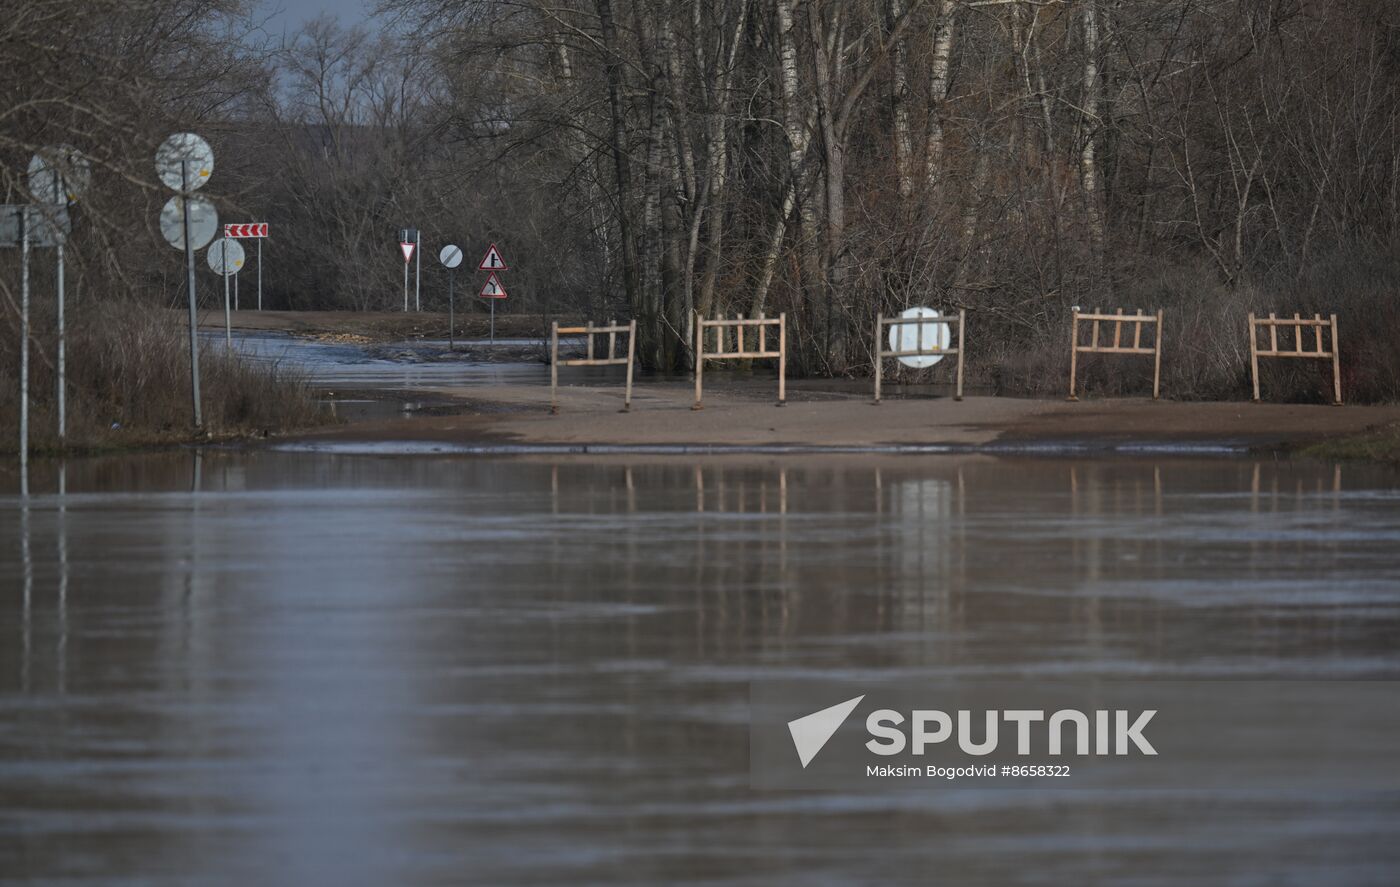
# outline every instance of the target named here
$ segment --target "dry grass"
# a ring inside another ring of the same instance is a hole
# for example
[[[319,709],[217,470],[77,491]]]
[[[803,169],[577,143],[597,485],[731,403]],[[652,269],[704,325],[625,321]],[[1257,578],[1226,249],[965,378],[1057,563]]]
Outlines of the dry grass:
[[[187,331],[170,312],[155,311],[132,302],[98,303],[94,301],[76,312],[68,334],[68,446],[85,450],[192,440]],[[217,437],[260,435],[320,424],[328,420],[313,399],[305,380],[288,368],[257,363],[205,343],[200,358],[203,418],[207,435]],[[57,448],[53,320],[40,311],[34,319],[35,338],[31,356],[31,445],[40,452]],[[13,452],[17,446],[18,402],[17,382],[18,336],[6,335],[0,343],[0,428],[5,428],[0,451]]]

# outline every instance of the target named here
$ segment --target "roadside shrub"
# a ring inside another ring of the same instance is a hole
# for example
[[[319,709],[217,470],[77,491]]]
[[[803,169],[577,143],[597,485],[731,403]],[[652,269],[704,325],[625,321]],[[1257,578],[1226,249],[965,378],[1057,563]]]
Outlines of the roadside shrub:
[[[1393,345],[1400,336],[1400,259],[1385,253],[1357,251],[1338,253],[1315,262],[1303,277],[1232,288],[1223,284],[1208,265],[1166,266],[1120,288],[1120,295],[1108,300],[1081,299],[1080,309],[1165,311],[1162,393],[1165,398],[1242,400],[1252,397],[1247,315],[1338,314],[1344,398],[1350,402],[1389,402],[1400,400],[1400,350]],[[968,383],[1006,395],[1064,396],[1068,386],[1071,301],[1046,308],[1043,322],[1013,325],[994,313],[969,311]],[[1261,386],[1266,400],[1322,403],[1331,401],[1331,365],[1327,360],[1261,360]],[[1152,358],[1080,355],[1081,392],[1090,396],[1150,395]],[[1315,346],[1311,331],[1304,333],[1304,350]]]
[[[69,445],[84,448],[176,441],[192,437],[187,330],[177,312],[160,311],[126,300],[104,302],[93,299],[70,313],[67,353]],[[327,419],[314,400],[304,378],[286,366],[257,362],[225,350],[221,342],[203,341],[200,357],[202,408],[205,427],[211,435],[270,433],[318,424]],[[48,305],[35,304],[31,350],[31,444],[37,451],[56,447],[54,322]],[[13,453],[17,445],[19,345],[17,331],[7,331],[0,338],[0,450]]]

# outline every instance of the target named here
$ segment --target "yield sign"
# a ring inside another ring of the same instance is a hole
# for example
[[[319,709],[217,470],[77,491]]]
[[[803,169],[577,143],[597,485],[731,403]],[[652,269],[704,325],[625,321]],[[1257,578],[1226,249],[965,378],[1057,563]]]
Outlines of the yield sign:
[[[411,262],[413,257],[416,246],[416,244],[411,242],[401,242],[400,246],[406,264]]]
[[[509,270],[500,253],[496,245],[492,243],[479,265],[478,270],[489,271],[498,271]]]
[[[507,298],[507,294],[503,286],[494,272],[489,276],[479,295],[483,298],[496,299],[503,299]]]

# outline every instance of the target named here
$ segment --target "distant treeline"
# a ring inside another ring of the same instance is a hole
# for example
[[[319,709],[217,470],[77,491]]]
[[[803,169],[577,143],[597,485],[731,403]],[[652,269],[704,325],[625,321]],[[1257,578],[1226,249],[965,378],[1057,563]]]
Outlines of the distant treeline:
[[[434,307],[446,293],[436,249],[450,240],[475,254],[497,240],[513,265],[507,280],[514,311],[639,317],[645,363],[664,368],[688,363],[692,314],[788,314],[797,373],[868,373],[874,315],[914,305],[968,309],[969,372],[998,390],[1037,391],[1064,376],[1070,305],[1167,309],[1167,395],[1228,396],[1245,390],[1247,310],[1340,313],[1345,369],[1355,397],[1388,398],[1397,394],[1397,237],[1400,233],[1400,5],[1388,0],[617,0],[387,0],[370,27],[347,29],[326,18],[274,44],[240,3],[208,0],[31,0],[0,27],[0,83],[11,107],[0,133],[5,176],[18,172],[37,145],[67,141],[99,157],[98,188],[79,233],[88,289],[122,285],[172,303],[179,298],[179,258],[156,235],[152,148],[171,128],[196,128],[214,144],[221,163],[209,188],[232,221],[269,221],[267,296],[272,308],[391,308],[402,303],[396,229],[424,230],[424,298]],[[1300,374],[1295,389],[1308,396],[1316,380]],[[1092,375],[1091,385],[1138,384]],[[9,203],[23,182],[8,178]]]

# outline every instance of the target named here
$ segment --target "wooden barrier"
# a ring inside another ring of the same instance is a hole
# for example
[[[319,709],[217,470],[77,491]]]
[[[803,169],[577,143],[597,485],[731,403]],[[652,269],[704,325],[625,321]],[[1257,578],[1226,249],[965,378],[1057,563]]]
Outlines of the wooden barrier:
[[[1251,364],[1254,402],[1261,401],[1258,357],[1330,359],[1332,364],[1334,395],[1334,405],[1342,405],[1336,314],[1331,314],[1326,320],[1316,313],[1312,319],[1301,318],[1296,312],[1291,319],[1278,319],[1274,313],[1270,313],[1267,319],[1258,318],[1252,312],[1248,316],[1249,325]],[[1280,327],[1291,327],[1294,331],[1294,349],[1280,349],[1278,331]],[[1315,349],[1303,350],[1304,330],[1307,326],[1315,329]],[[1269,332],[1269,346],[1267,350],[1260,350],[1258,340],[1259,328],[1267,328]],[[1331,350],[1324,350],[1323,329],[1331,329]]]
[[[636,332],[636,322],[634,318],[626,325],[618,325],[614,320],[605,326],[595,326],[591,322],[581,327],[559,327],[557,321],[551,324],[551,414],[558,414],[557,390],[558,386],[558,367],[563,366],[626,366],[626,385],[623,412],[630,412],[634,367]],[[559,356],[559,334],[571,335],[584,334],[586,338],[587,358],[560,361]],[[594,336],[608,334],[607,358],[599,358],[595,356]],[[625,357],[616,356],[616,340],[619,333],[627,333],[627,353]]]
[[[1072,326],[1069,401],[1077,401],[1076,386],[1078,355],[1084,353],[1135,355],[1154,355],[1153,384],[1153,400],[1159,400],[1163,311],[1159,309],[1155,314],[1144,314],[1140,308],[1135,315],[1125,315],[1122,308],[1117,309],[1116,314],[1099,314],[1097,308],[1090,313],[1073,312]],[[1154,343],[1149,347],[1142,344],[1143,324],[1156,324]],[[1101,327],[1102,323],[1114,323],[1112,345],[1101,344]],[[1079,330],[1081,321],[1089,321],[1092,325],[1092,332],[1089,344],[1081,344]],[[1134,325],[1131,345],[1123,345],[1122,328],[1126,322]]]
[[[878,316],[875,331],[875,355],[874,403],[878,405],[882,399],[883,359],[919,356],[957,356],[955,400],[960,402],[963,398],[965,310],[960,309],[956,317],[950,316],[933,318],[929,317],[910,318]],[[918,347],[912,351],[885,351],[886,327],[920,325]],[[922,341],[922,324],[942,324],[948,326],[957,325],[956,348],[941,349],[935,341],[926,348]]]
[[[702,410],[703,370],[705,360],[772,359],[778,360],[779,393],[777,406],[785,406],[786,328],[785,313],[774,319],[765,318],[762,314],[758,319],[747,319],[739,317],[729,320],[718,317],[712,320],[706,320],[697,313],[695,329],[695,401],[691,410]],[[744,330],[750,327],[757,328],[756,351],[746,351]],[[778,331],[778,350],[769,350],[765,333],[768,327],[776,327]],[[715,329],[716,347],[714,351],[705,352],[707,329]],[[735,347],[733,351],[726,350],[726,329],[735,329]]]

